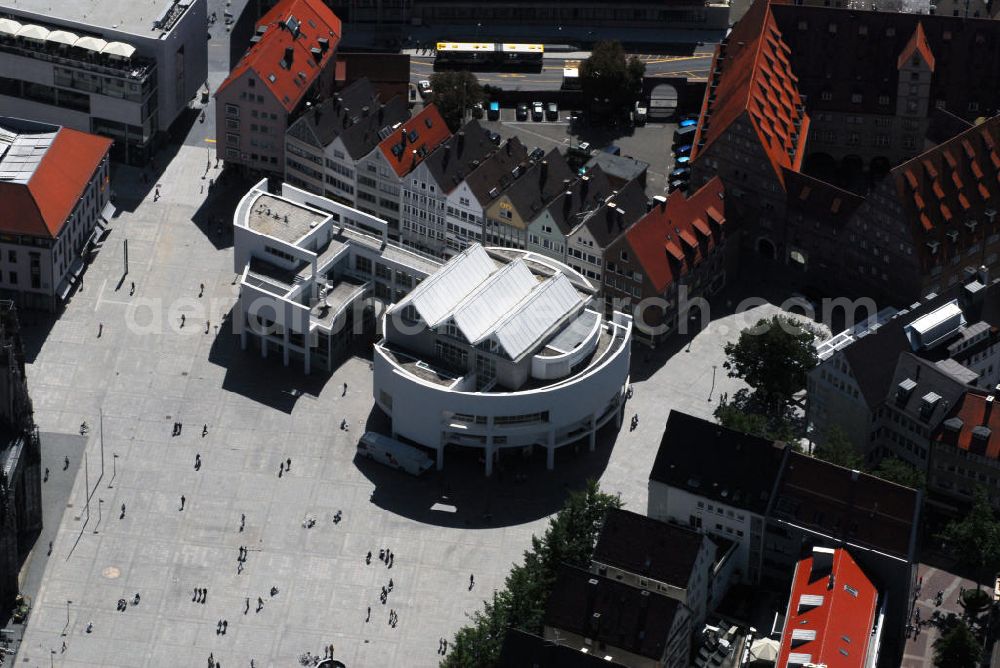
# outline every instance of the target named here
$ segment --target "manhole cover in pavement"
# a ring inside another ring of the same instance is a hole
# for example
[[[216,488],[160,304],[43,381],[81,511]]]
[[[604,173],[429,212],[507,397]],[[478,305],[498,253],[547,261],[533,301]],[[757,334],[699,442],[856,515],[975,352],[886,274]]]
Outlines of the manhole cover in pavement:
[[[108,579],[115,579],[120,577],[120,571],[117,567],[109,566],[102,571],[103,576]]]

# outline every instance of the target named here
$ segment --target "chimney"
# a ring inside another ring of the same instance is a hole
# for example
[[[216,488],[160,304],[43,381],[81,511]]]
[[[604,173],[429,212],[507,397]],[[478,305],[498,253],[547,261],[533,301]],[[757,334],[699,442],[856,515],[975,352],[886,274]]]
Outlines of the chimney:
[[[318,39],[319,48],[320,48],[322,52],[326,52],[329,47],[329,43],[328,38],[322,37]]]
[[[464,149],[465,134],[464,130],[460,130],[457,134],[457,149],[460,156]]]
[[[404,126],[401,130],[401,145],[405,147],[407,140],[407,132]]]
[[[666,206],[667,202],[667,198],[661,195],[658,195],[653,198],[654,203],[659,206],[660,211],[665,211]]]
[[[590,176],[585,175],[581,177],[581,199],[585,198],[588,192]]]
[[[984,413],[982,422],[982,426],[988,426],[990,422],[991,413],[995,402],[995,395],[991,394],[992,395],[987,396],[985,402]],[[1000,389],[999,385],[997,389]]]
[[[378,110],[378,119],[379,123],[383,122],[385,105],[380,104]]]
[[[619,207],[615,210],[617,222],[619,227],[624,227],[624,222],[625,210]]]
[[[564,191],[563,206],[563,214],[564,218],[568,216],[572,205],[572,191],[567,190]]]
[[[311,47],[310,52],[316,62],[322,61],[322,51],[317,47]]]
[[[363,106],[362,109],[362,117],[367,117],[369,113],[370,109],[368,106]]]
[[[284,55],[284,60],[286,68],[290,69],[293,61],[294,53],[294,47],[290,46],[285,48]]]
[[[548,174],[548,164],[546,160],[542,160],[540,164],[540,184],[544,185]]]
[[[829,574],[832,575],[833,561],[835,550],[831,548],[821,547],[814,547],[812,553],[812,566],[809,581],[813,582]]]
[[[985,285],[989,285],[989,270],[985,265],[981,265],[977,272],[979,282]]]

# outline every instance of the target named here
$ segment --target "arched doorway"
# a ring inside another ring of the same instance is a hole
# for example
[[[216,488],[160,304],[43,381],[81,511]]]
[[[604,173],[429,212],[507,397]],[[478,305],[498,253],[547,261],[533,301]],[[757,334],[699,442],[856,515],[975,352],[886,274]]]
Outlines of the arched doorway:
[[[838,185],[853,192],[862,193],[866,190],[866,177],[864,167],[864,162],[860,156],[852,154],[844,157],[841,161],[838,171]]]
[[[757,242],[757,252],[768,259],[772,260],[776,259],[776,249],[774,243],[765,237],[760,237]]]
[[[803,162],[802,171],[807,174],[823,181],[832,182],[836,180],[837,176],[837,161],[830,154],[823,152],[816,152],[807,155]]]
[[[889,172],[892,166],[890,160],[884,156],[878,156],[873,158],[869,164],[870,181],[873,185],[879,183]]]

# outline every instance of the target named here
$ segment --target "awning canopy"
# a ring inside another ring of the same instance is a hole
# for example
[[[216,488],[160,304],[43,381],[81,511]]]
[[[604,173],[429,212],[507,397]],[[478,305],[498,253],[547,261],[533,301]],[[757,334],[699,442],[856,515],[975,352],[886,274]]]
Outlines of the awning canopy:
[[[114,42],[110,42],[102,49],[101,53],[125,58],[129,58],[135,53],[136,49],[129,44],[115,41]]]
[[[0,33],[11,35],[16,35],[22,26],[19,22],[5,18],[0,18]]]
[[[80,38],[75,44],[75,46],[99,53],[108,44],[105,40],[94,37],[86,36]]]
[[[79,40],[79,36],[76,34],[68,31],[60,30],[54,30],[49,33],[46,39],[47,42],[61,44],[71,46],[75,44]]]
[[[33,24],[22,25],[22,27],[17,33],[17,37],[41,41],[45,41],[50,33],[49,30],[41,26]]]

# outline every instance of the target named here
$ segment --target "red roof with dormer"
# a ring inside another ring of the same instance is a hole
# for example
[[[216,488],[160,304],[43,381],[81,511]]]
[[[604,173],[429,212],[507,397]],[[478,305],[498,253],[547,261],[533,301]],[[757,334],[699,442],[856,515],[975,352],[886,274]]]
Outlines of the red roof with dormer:
[[[265,28],[258,42],[252,45],[216,91],[216,95],[247,72],[251,70],[269,91],[289,113],[295,109],[305,94],[334,57],[342,33],[341,20],[320,0],[282,0],[257,23],[258,29]],[[286,60],[290,53],[291,61]]]
[[[757,0],[716,50],[692,152],[693,161],[701,154],[737,120],[745,117],[752,126],[779,182],[784,185],[782,167],[798,171],[801,166],[809,123],[790,63],[791,50],[784,41],[771,12],[768,0]]]
[[[827,554],[814,555],[799,561],[796,566],[776,666],[812,664],[835,668],[860,668],[864,665],[872,638],[878,595],[876,589],[846,549],[838,548]]]
[[[680,189],[670,194],[665,203],[658,203],[626,232],[626,242],[658,294],[669,286],[701,264],[722,240],[722,227],[725,223],[722,181],[716,175],[688,198]]]
[[[398,177],[403,177],[414,169],[441,144],[451,137],[451,133],[435,105],[431,103],[426,106],[415,116],[405,122],[378,144],[379,149]]]
[[[956,406],[949,419],[945,420],[935,433],[934,440],[991,459],[1000,459],[1000,407],[995,406],[996,397],[983,392],[970,390],[966,392]]]
[[[915,221],[917,239],[924,241],[922,252],[938,255],[942,261],[962,254],[981,241],[987,232],[990,215],[995,217],[1000,201],[1000,117],[992,117],[890,170],[896,192],[908,219]]]

